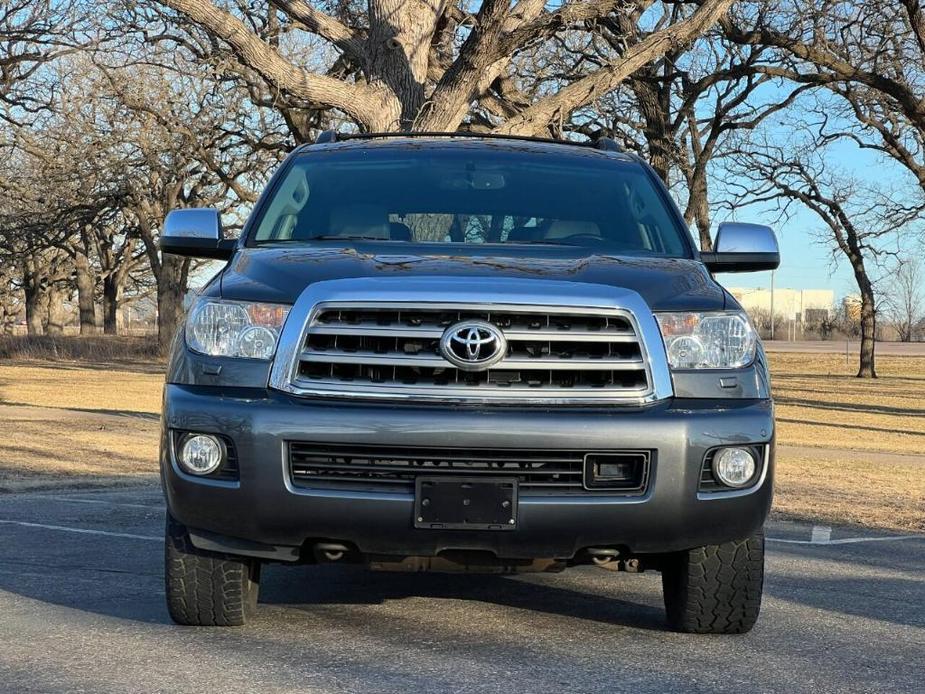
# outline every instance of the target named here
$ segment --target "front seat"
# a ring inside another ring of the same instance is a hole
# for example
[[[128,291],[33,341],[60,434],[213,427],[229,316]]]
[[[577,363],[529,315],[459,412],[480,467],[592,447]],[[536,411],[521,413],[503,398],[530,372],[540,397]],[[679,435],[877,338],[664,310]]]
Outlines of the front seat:
[[[390,225],[387,212],[384,206],[368,204],[356,204],[333,209],[330,215],[329,234],[333,236],[354,237],[365,237],[386,240],[390,240]]]
[[[390,222],[390,239],[394,241],[412,241],[413,237],[411,229],[405,223],[399,222]]]
[[[543,240],[551,241],[565,239],[572,236],[576,236],[595,237],[600,238],[601,234],[599,226],[595,222],[580,221],[556,220],[549,225],[543,238]]]

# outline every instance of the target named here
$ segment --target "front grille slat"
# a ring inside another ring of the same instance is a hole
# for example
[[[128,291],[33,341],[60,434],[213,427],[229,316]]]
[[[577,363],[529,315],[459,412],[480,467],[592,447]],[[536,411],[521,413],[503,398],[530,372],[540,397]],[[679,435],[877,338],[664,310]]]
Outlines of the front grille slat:
[[[384,366],[404,366],[409,365],[430,368],[453,368],[442,357],[398,352],[377,353],[368,351],[326,351],[320,352],[305,350],[301,356],[302,361],[347,364],[362,364]],[[639,370],[644,366],[641,358],[631,359],[609,358],[611,357],[587,358],[516,357],[505,359],[501,365],[504,370],[535,369],[568,370],[572,369],[597,370]]]
[[[472,454],[452,449],[444,449],[428,454],[425,449],[413,455],[411,460],[437,462],[449,464],[458,463],[483,463],[487,465],[517,464],[526,465],[536,462],[546,465],[561,464],[568,470],[576,459],[576,455],[558,457],[555,453],[542,451],[517,451],[517,455],[506,454],[500,451],[496,454],[488,455],[480,454],[475,448]],[[300,447],[297,443],[292,450],[293,459],[298,461],[327,460],[334,458],[360,458],[368,460],[394,459],[394,456],[382,455],[382,448],[377,446],[365,450],[352,447],[345,450],[328,443],[315,450]]]
[[[412,337],[439,339],[446,328],[423,326],[418,327],[395,325],[357,325],[342,323],[332,324],[316,325],[312,327],[312,333],[319,335],[345,335],[379,337]]]
[[[397,337],[439,339],[446,328],[430,324],[417,327],[401,325],[362,325],[343,323],[313,325],[311,332],[316,335],[343,335],[377,337]],[[639,340],[633,332],[611,329],[596,331],[586,331],[543,329],[532,329],[522,327],[503,330],[508,341],[533,340],[546,340],[555,341],[565,339],[570,341],[609,342],[622,342],[633,343]]]
[[[460,449],[408,448],[396,446],[370,446],[293,441],[288,443],[290,480],[296,487],[413,491],[417,476],[475,476],[516,478],[522,494],[577,494],[642,495],[645,491],[645,484],[625,489],[586,489],[584,483],[586,451],[550,451],[531,449]],[[624,451],[628,458],[641,462],[640,479],[648,480],[649,451]]]
[[[400,304],[369,302],[361,305],[327,302],[317,305],[308,321],[290,381],[296,392],[375,398],[405,398],[510,402],[642,402],[653,392],[652,382],[642,338],[628,312],[617,309],[548,308],[492,305]],[[462,371],[442,356],[439,341],[446,329],[458,322],[477,319],[493,323],[504,335],[509,347],[503,359],[486,371]]]
[[[390,465],[380,465],[376,464],[368,465],[325,463],[321,463],[326,470],[377,472],[390,473],[388,472],[405,473],[414,472],[418,469],[426,470],[429,475],[451,474],[456,475],[467,473],[490,476],[495,475],[508,476],[533,472],[523,468],[498,468],[458,466],[450,467],[429,467]],[[574,475],[581,476],[581,471],[557,470],[544,470],[542,474],[557,475]],[[311,469],[314,465],[293,459],[293,469],[297,469],[300,465],[306,470]]]

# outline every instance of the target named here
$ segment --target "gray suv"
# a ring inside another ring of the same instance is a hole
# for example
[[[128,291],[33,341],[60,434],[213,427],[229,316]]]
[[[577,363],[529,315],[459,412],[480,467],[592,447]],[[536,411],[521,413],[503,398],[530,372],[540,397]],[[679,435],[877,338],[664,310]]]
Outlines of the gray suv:
[[[740,223],[721,225],[712,252],[699,252],[668,192],[649,166],[608,139],[579,143],[447,133],[342,135],[330,132],[293,152],[275,174],[237,240],[224,239],[218,212],[204,209],[175,210],[165,221],[160,247],[167,253],[228,261],[194,303],[171,355],[164,396],[160,465],[167,502],[166,589],[170,615],[181,625],[241,625],[255,607],[262,563],[355,562],[377,570],[515,573],[593,564],[613,570],[661,572],[669,626],[686,632],[739,633],[750,630],[759,614],[763,579],[763,526],[772,498],[774,423],[766,361],[759,339],[739,304],[714,280],[713,272],[773,269],[780,261],[772,230]]]

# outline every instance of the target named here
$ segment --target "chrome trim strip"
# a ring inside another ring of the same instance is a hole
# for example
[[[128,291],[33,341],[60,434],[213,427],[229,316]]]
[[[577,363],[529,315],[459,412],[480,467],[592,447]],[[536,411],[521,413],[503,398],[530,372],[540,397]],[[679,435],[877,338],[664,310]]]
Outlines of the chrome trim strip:
[[[440,339],[445,331],[443,327],[418,327],[379,325],[371,326],[359,326],[343,323],[345,324],[319,324],[312,326],[312,334],[317,335],[384,336],[430,339]],[[507,341],[528,341],[532,340],[543,341],[594,342],[630,343],[638,341],[637,336],[626,332],[608,331],[574,331],[502,329]]]
[[[308,286],[293,305],[281,332],[277,354],[270,372],[269,387],[294,395],[336,398],[359,398],[410,402],[435,400],[447,402],[534,404],[598,404],[643,405],[672,397],[673,387],[661,334],[650,308],[639,294],[627,289],[603,285],[531,278],[501,278],[488,281],[482,286],[462,277],[377,277],[340,279],[320,282]],[[628,319],[639,337],[642,363],[648,374],[650,387],[644,391],[598,388],[541,393],[536,390],[480,387],[409,387],[398,390],[388,386],[376,392],[366,384],[353,387],[338,385],[337,389],[309,385],[298,378],[299,359],[314,313],[325,306],[336,305],[345,308],[413,308],[491,311],[498,310],[570,314],[611,312]]]
[[[398,352],[379,354],[373,352],[317,351],[303,350],[300,354],[300,361],[331,363],[358,363],[382,366],[418,366],[434,368],[459,368],[441,357],[412,355]],[[502,371],[506,369],[523,370],[535,369],[540,370],[570,370],[574,369],[593,370],[633,370],[638,371],[644,369],[645,365],[643,359],[565,359],[531,358],[523,359],[507,358],[490,368]]]

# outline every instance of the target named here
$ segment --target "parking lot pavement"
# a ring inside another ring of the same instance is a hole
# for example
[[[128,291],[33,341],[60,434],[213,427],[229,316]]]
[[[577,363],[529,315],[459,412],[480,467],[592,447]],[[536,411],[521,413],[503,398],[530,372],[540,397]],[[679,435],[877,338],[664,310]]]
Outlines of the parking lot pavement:
[[[0,689],[7,691],[397,691],[496,691],[500,692],[599,691],[923,691],[925,664],[925,539],[779,523],[771,524],[765,606],[757,628],[745,637],[707,637],[664,632],[658,575],[627,575],[586,567],[559,574],[512,577],[374,574],[349,566],[265,568],[259,614],[245,629],[179,628],[170,624],[163,602],[161,543],[163,508],[159,488],[148,488],[0,496]]]

